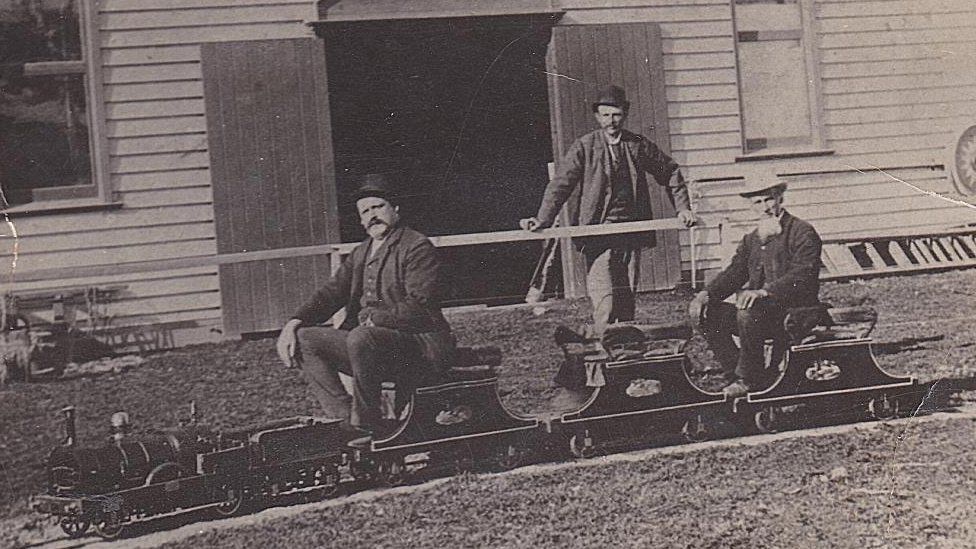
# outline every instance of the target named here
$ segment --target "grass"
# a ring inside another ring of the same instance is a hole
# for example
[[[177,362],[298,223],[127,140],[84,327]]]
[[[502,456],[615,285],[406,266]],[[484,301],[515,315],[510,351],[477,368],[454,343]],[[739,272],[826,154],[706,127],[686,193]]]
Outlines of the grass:
[[[293,415],[314,413],[317,408],[297,370],[284,370],[276,360],[271,339],[190,347],[151,356],[142,366],[125,372],[78,377],[43,383],[15,384],[0,391],[0,510],[14,518],[0,524],[0,539],[25,524],[27,496],[44,490],[43,458],[58,441],[58,411],[67,404],[77,407],[80,444],[100,445],[109,433],[108,420],[113,411],[126,410],[131,416],[137,433],[173,425],[186,416],[190,400],[196,401],[204,421],[221,430]],[[880,320],[874,334],[879,363],[894,374],[913,374],[923,381],[943,379],[971,379],[976,367],[976,330],[973,326],[976,315],[976,269],[942,273],[827,284],[821,292],[824,299],[838,306],[870,303],[879,310]],[[538,413],[549,409],[554,390],[551,382],[561,356],[551,337],[556,324],[581,324],[589,313],[585,301],[567,301],[550,304],[545,314],[537,315],[529,308],[450,312],[448,316],[462,344],[495,344],[504,350],[499,383],[505,404],[515,412]],[[640,296],[638,319],[654,323],[681,321],[691,294],[686,290]],[[570,491],[569,479],[556,479],[559,489],[539,495],[524,494],[512,485],[506,504],[519,508],[543,497],[542,505],[561,517],[563,488]],[[629,526],[637,536],[651,536],[656,519],[666,522],[688,514],[695,506],[679,497],[668,502],[647,526]],[[485,527],[489,521],[478,498],[497,498],[498,494],[481,492],[478,497],[458,495],[453,505],[471,509],[453,517],[463,523],[463,516]],[[753,455],[715,454],[704,467],[712,472],[728,467],[752,467]],[[701,369],[711,361],[701,344],[693,341],[688,350],[695,369]],[[546,545],[538,532],[518,532],[527,538],[498,538],[501,546],[528,540]],[[761,462],[771,468],[796,469],[790,452],[782,452],[781,461]],[[412,503],[437,516],[438,507],[419,501]],[[609,509],[633,515],[629,504]],[[678,493],[693,487],[681,483],[671,486]],[[697,541],[708,544],[712,538],[702,537]],[[703,476],[701,487],[712,487]],[[697,503],[715,511],[711,503]],[[810,507],[810,521],[817,515]],[[771,534],[771,541],[785,539]],[[643,505],[659,505],[648,499]],[[673,476],[687,474],[683,468]],[[342,513],[359,513],[351,508]]]

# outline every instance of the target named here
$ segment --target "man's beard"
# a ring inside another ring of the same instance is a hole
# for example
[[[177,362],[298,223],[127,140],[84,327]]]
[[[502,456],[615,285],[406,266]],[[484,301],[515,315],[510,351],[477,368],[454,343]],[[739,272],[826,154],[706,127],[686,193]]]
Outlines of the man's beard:
[[[757,226],[758,234],[761,240],[765,240],[781,233],[782,229],[779,218],[774,216],[775,217],[763,217],[759,219]]]

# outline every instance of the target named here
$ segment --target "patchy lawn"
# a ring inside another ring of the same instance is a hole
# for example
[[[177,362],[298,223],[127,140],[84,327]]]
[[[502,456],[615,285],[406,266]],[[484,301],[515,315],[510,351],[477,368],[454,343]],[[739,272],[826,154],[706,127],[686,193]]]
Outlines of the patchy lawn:
[[[80,444],[100,444],[108,434],[108,420],[113,411],[124,410],[130,414],[137,432],[173,425],[188,412],[189,401],[196,400],[202,419],[217,428],[229,428],[292,415],[314,413],[316,407],[298,371],[282,369],[275,356],[272,339],[190,347],[151,356],[144,364],[122,373],[85,376],[44,383],[14,384],[0,392],[0,512],[16,517],[25,514],[27,497],[44,489],[43,457],[58,440],[59,409],[70,404],[77,407]],[[880,364],[893,373],[917,375],[923,381],[946,378],[970,379],[976,369],[976,312],[976,269],[944,273],[827,284],[822,292],[823,299],[837,305],[870,304],[878,308],[881,318],[873,335]],[[505,402],[513,410],[532,413],[546,410],[554,391],[551,381],[561,357],[550,335],[558,324],[580,325],[589,314],[585,300],[550,304],[546,312],[538,316],[529,308],[449,312],[449,319],[463,344],[495,344],[504,350],[500,387]],[[674,291],[641,296],[638,319],[654,323],[682,321],[691,291]],[[702,369],[709,361],[699,342],[693,342],[688,351],[696,368]]]
[[[419,549],[450,547],[660,547],[677,548],[824,547],[857,549],[875,547],[972,547],[976,542],[976,510],[969,502],[976,501],[976,455],[972,451],[976,428],[973,419],[880,426],[875,429],[817,437],[776,441],[754,446],[734,446],[657,456],[635,462],[503,476],[462,476],[424,491],[329,507],[241,528],[211,531],[162,546],[171,549],[205,547],[408,547]]]

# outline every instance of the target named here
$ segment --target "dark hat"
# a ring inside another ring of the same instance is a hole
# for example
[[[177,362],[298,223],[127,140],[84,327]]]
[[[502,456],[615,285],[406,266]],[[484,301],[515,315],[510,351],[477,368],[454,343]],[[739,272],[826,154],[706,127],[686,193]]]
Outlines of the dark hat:
[[[745,186],[739,191],[739,195],[746,198],[769,194],[776,192],[781,193],[786,190],[787,185],[774,171],[768,170],[757,170],[745,176]]]
[[[616,107],[624,110],[628,110],[630,106],[630,102],[626,98],[626,94],[623,89],[615,85],[612,85],[604,91],[592,105],[593,112],[597,111],[599,105],[604,105]]]
[[[354,200],[359,200],[366,197],[377,197],[382,198],[395,205],[397,204],[397,194],[394,186],[387,174],[377,173],[373,174],[367,174],[364,178],[363,182],[357,190],[354,196]]]

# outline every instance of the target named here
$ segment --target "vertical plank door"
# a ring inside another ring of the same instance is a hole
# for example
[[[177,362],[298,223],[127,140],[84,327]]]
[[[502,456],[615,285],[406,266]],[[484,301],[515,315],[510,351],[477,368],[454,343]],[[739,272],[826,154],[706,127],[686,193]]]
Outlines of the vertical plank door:
[[[203,76],[218,255],[339,242],[338,216],[324,45],[322,41],[314,38],[209,43],[201,46]],[[322,255],[221,265],[219,270],[224,330],[226,337],[278,328],[330,273],[329,259]]]
[[[558,25],[553,28],[547,58],[547,62],[554,155],[558,164],[576,138],[597,128],[590,105],[611,83],[625,89],[631,106],[626,128],[647,137],[668,154],[670,150],[660,26],[655,23],[627,23],[623,24]],[[642,254],[640,291],[674,288],[681,277],[680,248],[677,230],[656,232],[656,245],[647,247]],[[585,296],[585,265],[582,257],[569,242],[564,242],[562,263],[567,297]],[[673,217],[675,212],[663,187],[650,182],[652,209],[655,218]],[[567,203],[567,208],[578,207],[578,189]],[[565,222],[567,214],[564,210],[560,219]]]

